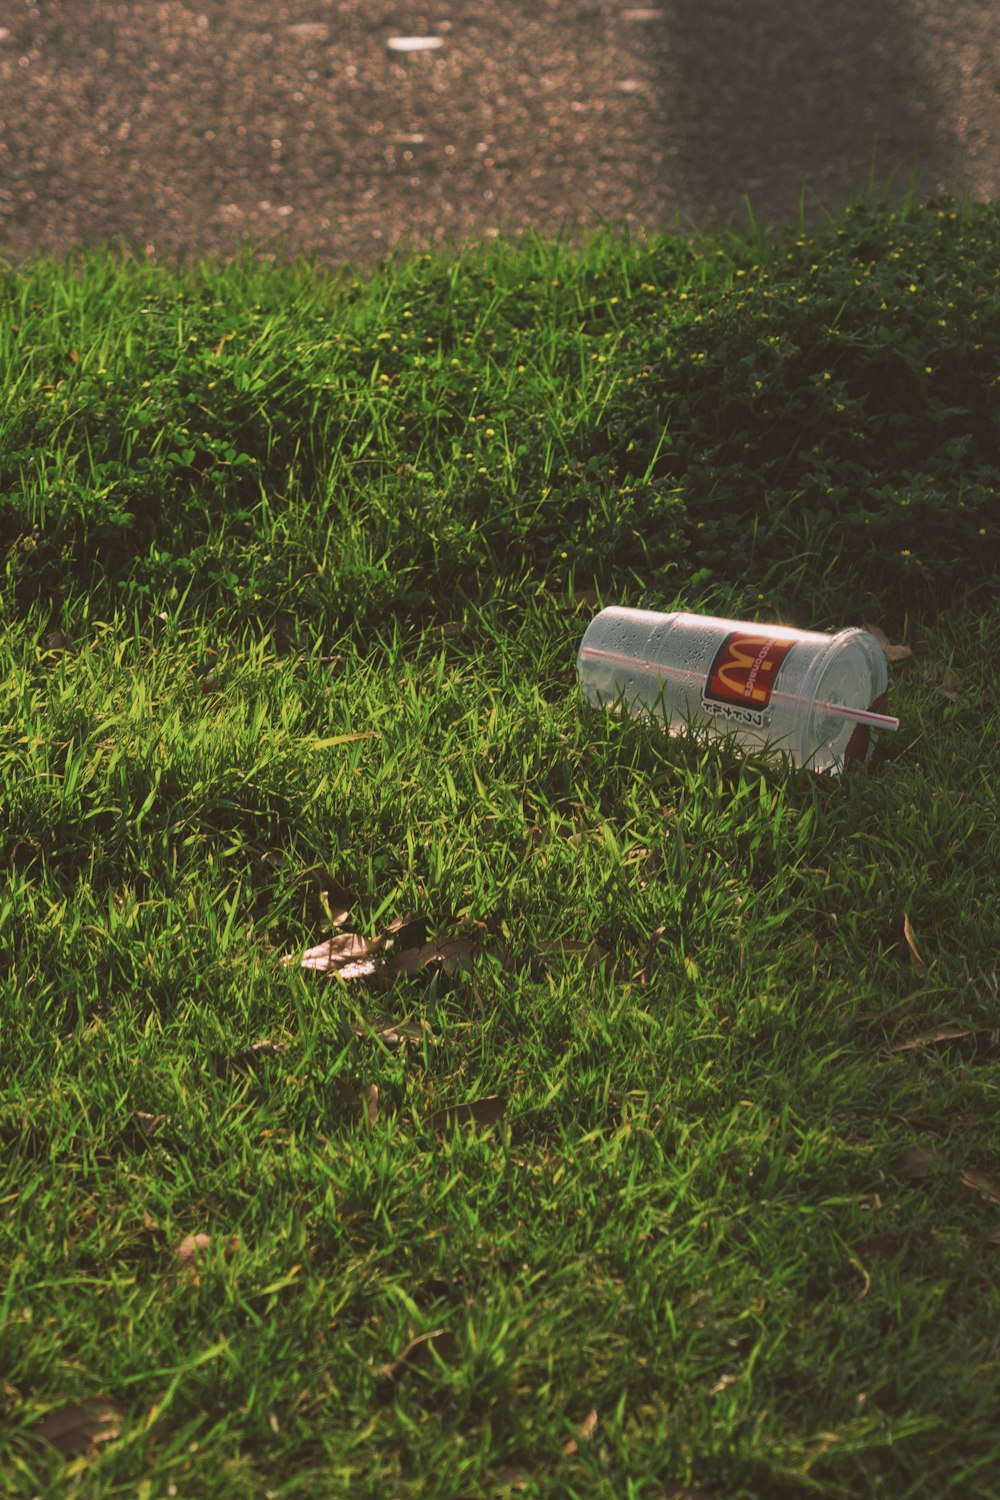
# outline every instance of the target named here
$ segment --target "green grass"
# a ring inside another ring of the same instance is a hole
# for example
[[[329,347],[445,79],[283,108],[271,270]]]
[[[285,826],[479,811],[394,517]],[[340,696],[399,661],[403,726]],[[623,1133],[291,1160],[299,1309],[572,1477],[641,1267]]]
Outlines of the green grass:
[[[100,254],[7,270],[0,302],[0,544],[3,554],[0,732],[0,1078],[0,1470],[3,1496],[560,1497],[741,1499],[1000,1496],[998,1005],[997,489],[1000,478],[1000,306],[995,299],[997,206],[857,206],[820,233],[707,241],[597,237],[580,250],[532,238],[456,254],[402,258],[365,275],[254,259],[177,269]],[[573,660],[597,598],[826,627],[871,621],[914,649],[892,672],[891,705],[903,723],[865,771],[827,780],[583,707]],[[342,928],[372,939],[399,918],[419,918],[367,977],[301,971],[298,955],[328,937],[342,907]],[[120,1435],[67,1460],[36,1437],[47,1411],[98,1395],[119,1412]],[[390,961],[418,942],[456,938],[445,962]],[[442,1112],[497,1095],[494,1121],[462,1126]],[[194,1233],[212,1237],[191,1265],[175,1249]],[[412,1338],[442,1336],[390,1368]]]

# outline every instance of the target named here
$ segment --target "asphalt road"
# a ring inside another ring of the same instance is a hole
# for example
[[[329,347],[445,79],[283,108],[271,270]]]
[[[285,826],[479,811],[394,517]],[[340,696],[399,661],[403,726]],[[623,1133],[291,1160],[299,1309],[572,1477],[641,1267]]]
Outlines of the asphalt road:
[[[262,248],[316,251],[326,262],[372,261],[394,244],[456,241],[532,225],[551,232],[604,221],[652,228],[742,221],[744,193],[765,224],[794,221],[802,195],[812,217],[820,202],[834,210],[859,193],[872,171],[877,185],[915,175],[919,192],[996,196],[1000,187],[1000,3],[988,0],[665,0],[643,6],[620,0],[121,0],[0,0],[0,253],[13,260],[96,242],[124,243],[162,256],[202,252],[226,256],[248,234]],[[393,38],[435,39],[420,50],[394,50]]]

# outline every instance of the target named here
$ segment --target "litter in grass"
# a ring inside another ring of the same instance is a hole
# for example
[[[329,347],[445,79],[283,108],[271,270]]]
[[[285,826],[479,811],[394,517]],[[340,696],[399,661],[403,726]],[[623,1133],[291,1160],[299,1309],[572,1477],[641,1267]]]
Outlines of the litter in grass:
[[[731,620],[679,611],[667,613],[611,606],[598,613],[588,625],[577,655],[577,671],[584,694],[590,703],[660,720],[672,734],[689,727],[732,736],[743,749],[780,750],[798,767],[836,773],[869,754],[872,730],[896,730],[899,720],[881,711],[887,694],[888,676],[885,652],[877,639],[866,630],[849,628],[832,635],[785,626]]]

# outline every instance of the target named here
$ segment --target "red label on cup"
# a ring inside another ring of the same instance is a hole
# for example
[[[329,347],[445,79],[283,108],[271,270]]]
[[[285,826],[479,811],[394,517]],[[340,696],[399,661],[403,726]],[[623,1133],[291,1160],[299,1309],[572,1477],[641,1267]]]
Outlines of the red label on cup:
[[[709,671],[704,692],[705,698],[721,703],[738,705],[756,711],[761,711],[768,706],[780,666],[795,642],[779,642],[765,632],[736,631],[726,636],[715,656]]]

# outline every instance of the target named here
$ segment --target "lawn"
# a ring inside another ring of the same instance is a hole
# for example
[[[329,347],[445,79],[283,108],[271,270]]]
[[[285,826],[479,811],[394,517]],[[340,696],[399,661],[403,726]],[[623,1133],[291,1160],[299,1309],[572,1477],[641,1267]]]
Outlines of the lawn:
[[[108,250],[2,268],[0,307],[0,976],[0,1492],[6,1497],[444,1500],[767,1500],[1000,1496],[1000,1001],[997,495],[1000,490],[1000,206],[855,204],[819,231],[701,237],[595,235],[580,247],[534,237],[396,258],[364,273],[243,252],[229,264],[164,265]],[[865,623],[885,633],[898,729],[861,769],[825,777],[583,704],[574,655],[594,610],[611,602],[826,628]]]

